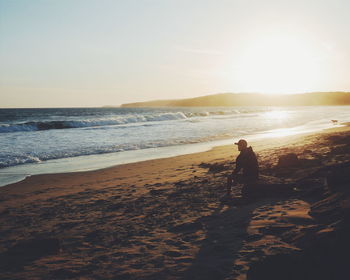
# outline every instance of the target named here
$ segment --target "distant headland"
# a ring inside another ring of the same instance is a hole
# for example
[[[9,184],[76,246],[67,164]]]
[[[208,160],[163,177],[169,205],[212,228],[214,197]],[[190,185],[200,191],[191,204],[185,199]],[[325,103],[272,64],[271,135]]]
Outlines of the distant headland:
[[[329,105],[350,105],[350,92],[310,92],[312,93],[290,94],[283,94],[279,95],[275,94],[241,93],[222,93],[209,95],[193,98],[169,100],[155,100],[151,101],[122,104],[120,107],[197,107],[220,106],[306,106]]]

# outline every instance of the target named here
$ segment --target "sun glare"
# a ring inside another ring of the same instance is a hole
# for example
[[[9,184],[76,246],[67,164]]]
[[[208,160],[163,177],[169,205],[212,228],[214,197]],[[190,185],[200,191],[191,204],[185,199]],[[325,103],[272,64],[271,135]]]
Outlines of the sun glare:
[[[274,119],[283,120],[288,118],[288,113],[285,111],[270,111],[265,113],[264,113],[263,117],[267,119]]]
[[[251,91],[278,94],[287,93],[304,92],[315,88],[319,79],[320,69],[317,53],[310,44],[297,39],[286,36],[274,36],[276,37],[264,38],[254,42],[248,47],[244,51],[235,62],[235,78],[246,91]]]
[[[299,131],[294,128],[281,128],[283,129],[278,129],[272,130],[268,132],[263,136],[266,138],[275,138],[287,136],[292,135],[294,135],[302,132],[301,130]]]

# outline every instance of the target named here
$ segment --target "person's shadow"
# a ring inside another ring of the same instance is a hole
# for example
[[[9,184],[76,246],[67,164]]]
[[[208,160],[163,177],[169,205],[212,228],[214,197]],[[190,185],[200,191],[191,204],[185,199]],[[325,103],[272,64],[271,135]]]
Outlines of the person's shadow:
[[[221,205],[212,215],[200,218],[196,222],[202,223],[203,227],[207,232],[206,239],[204,239],[192,265],[184,272],[182,279],[213,279],[218,280],[236,276],[234,270],[234,263],[238,253],[242,246],[247,234],[246,230],[254,210],[267,202],[262,200],[256,202],[244,203],[237,207]]]

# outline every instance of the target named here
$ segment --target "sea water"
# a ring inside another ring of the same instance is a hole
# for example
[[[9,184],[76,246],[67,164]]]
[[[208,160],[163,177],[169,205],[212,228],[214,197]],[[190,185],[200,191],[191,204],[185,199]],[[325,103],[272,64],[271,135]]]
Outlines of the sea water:
[[[28,109],[0,109],[0,186],[20,180],[29,175],[47,173],[68,172],[97,169],[120,164],[207,150],[216,145],[226,144],[243,137],[275,137],[280,135],[293,134],[325,128],[335,125],[331,120],[336,120],[340,123],[350,121],[350,106],[301,106],[299,107],[212,107],[178,108],[74,108]]]

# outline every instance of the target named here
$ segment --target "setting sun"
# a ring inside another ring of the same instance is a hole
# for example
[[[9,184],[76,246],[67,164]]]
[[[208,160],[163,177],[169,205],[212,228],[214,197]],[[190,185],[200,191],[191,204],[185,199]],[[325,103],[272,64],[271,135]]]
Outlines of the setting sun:
[[[311,90],[317,86],[321,73],[319,62],[319,57],[311,45],[301,39],[290,37],[286,35],[281,36],[265,37],[252,42],[244,51],[236,63],[236,74],[243,87],[249,91],[256,91],[277,94],[296,92],[303,92]]]

